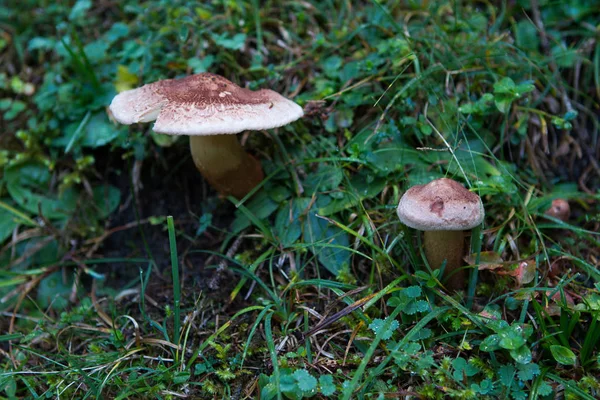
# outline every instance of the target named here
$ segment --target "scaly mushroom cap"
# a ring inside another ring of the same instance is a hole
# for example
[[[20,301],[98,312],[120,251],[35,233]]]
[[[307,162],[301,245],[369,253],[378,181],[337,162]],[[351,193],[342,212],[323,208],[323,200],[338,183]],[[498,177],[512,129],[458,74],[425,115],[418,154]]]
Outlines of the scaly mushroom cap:
[[[483,205],[479,196],[469,191],[459,183],[451,179],[443,178],[432,181],[427,184],[414,186],[407,190],[400,200],[397,210],[398,216],[402,223],[412,228],[424,231],[443,230],[468,230],[482,223],[484,216]]]
[[[115,119],[122,124],[129,124],[156,120],[153,128],[155,132],[177,135],[204,135],[233,134],[246,130],[261,130],[282,126],[302,117],[303,111],[300,106],[277,93],[268,89],[254,91],[242,88],[221,76],[209,73],[202,73],[183,78],[158,81],[138,88],[122,92],[113,99],[110,109]]]

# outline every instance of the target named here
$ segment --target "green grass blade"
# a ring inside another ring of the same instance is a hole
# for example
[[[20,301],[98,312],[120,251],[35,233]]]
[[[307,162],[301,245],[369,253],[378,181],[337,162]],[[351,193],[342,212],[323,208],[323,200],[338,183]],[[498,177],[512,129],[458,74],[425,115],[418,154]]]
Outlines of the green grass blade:
[[[168,216],[167,220],[170,252],[174,299],[174,327],[173,340],[176,346],[179,346],[180,334],[180,306],[181,298],[180,287],[179,270],[176,240],[174,224],[172,216]]]

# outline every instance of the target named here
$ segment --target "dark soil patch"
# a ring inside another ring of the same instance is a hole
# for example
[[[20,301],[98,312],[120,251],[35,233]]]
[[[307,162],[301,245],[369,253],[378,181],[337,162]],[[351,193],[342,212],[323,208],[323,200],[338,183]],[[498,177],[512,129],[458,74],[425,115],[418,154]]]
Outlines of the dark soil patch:
[[[201,250],[218,252],[226,231],[232,219],[235,208],[228,200],[218,198],[217,194],[208,186],[194,166],[186,143],[182,140],[180,145],[164,148],[155,148],[152,154],[136,166],[133,160],[121,160],[121,155],[108,151],[96,155],[98,170],[107,182],[121,190],[121,205],[111,217],[107,230],[114,229],[139,220],[144,222],[150,217],[173,216],[177,233],[177,243],[182,282],[188,287],[195,286],[192,282],[197,281],[200,289],[206,288],[206,284],[213,275],[213,269],[204,269],[209,254],[196,251]],[[156,265],[153,272],[159,272],[165,284],[171,285],[170,252],[166,221],[155,225],[147,222],[113,233],[103,242],[95,257],[129,259],[134,258],[153,259]],[[139,270],[148,268],[149,263],[114,262],[98,266],[98,272],[106,274],[109,286],[122,287],[135,280],[139,280]],[[196,236],[199,225],[199,218],[206,212],[212,213],[212,225],[206,232]],[[134,194],[132,186],[132,171],[138,168],[137,178],[138,194]],[[215,264],[221,260],[213,258]]]

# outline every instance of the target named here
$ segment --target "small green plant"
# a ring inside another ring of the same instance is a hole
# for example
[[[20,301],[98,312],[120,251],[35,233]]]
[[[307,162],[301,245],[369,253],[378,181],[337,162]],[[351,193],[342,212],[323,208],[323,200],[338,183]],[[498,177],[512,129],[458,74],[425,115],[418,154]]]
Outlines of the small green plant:
[[[311,374],[305,369],[295,369],[285,368],[280,370],[279,383],[277,387],[272,376],[261,375],[259,379],[259,385],[261,389],[261,398],[269,400],[275,398],[278,394],[282,394],[286,398],[294,400],[304,398],[309,398],[319,394],[325,397],[332,397],[336,392],[336,388],[332,376],[327,374],[321,375],[317,378]]]

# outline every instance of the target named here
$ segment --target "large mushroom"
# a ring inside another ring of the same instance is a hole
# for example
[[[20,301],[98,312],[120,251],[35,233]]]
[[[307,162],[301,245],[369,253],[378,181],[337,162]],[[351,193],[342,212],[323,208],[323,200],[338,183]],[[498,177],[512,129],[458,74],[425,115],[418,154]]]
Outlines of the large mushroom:
[[[401,222],[410,227],[424,232],[424,248],[428,263],[434,269],[440,268],[446,260],[445,274],[447,287],[456,290],[464,288],[465,282],[465,271],[461,269],[464,252],[464,231],[471,229],[482,223],[484,216],[484,210],[480,197],[452,179],[443,178],[432,181],[427,184],[414,186],[407,190],[400,200],[397,210],[398,216]]]
[[[277,93],[268,89],[254,91],[243,88],[220,76],[210,73],[202,73],[179,79],[162,80],[120,93],[111,101],[110,110],[115,119],[122,124],[156,121],[153,128],[155,132],[173,135],[189,135],[191,152],[195,165],[209,183],[220,193],[242,198],[261,182],[264,176],[260,163],[253,157],[245,152],[234,134],[247,130],[259,130],[280,127],[302,117],[303,111],[300,106]]]

